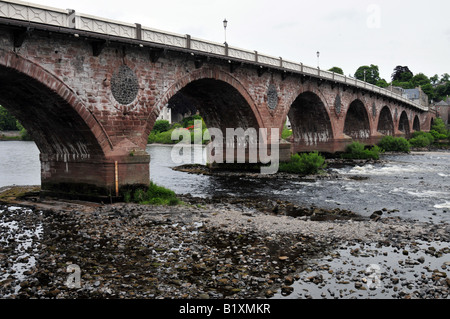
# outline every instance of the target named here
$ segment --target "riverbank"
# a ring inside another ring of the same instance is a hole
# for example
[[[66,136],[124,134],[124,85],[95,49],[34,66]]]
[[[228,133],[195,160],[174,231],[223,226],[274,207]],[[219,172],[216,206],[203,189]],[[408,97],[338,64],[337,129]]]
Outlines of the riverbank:
[[[21,131],[0,131],[0,141],[21,141],[22,139],[22,135]]]
[[[101,205],[89,203],[39,199],[34,196],[0,207],[1,246],[0,255],[0,297],[5,298],[97,298],[153,299],[166,298],[220,299],[279,298],[301,296],[296,285],[307,282],[312,285],[302,298],[322,298],[314,293],[331,291],[330,298],[372,298],[366,293],[379,293],[390,298],[449,298],[450,281],[447,275],[450,269],[448,257],[449,225],[411,222],[390,216],[388,211],[377,212],[372,218],[364,218],[350,212],[325,210],[315,207],[293,208],[286,202],[257,199],[233,199],[225,198],[203,199],[187,196],[180,197],[186,203],[175,207],[145,206],[130,204]],[[373,246],[382,258],[378,264],[383,274],[389,274],[388,261],[400,254],[402,262],[397,264],[395,276],[381,276],[381,284],[374,289],[367,280],[371,274],[365,273],[367,267],[364,263],[346,274],[325,265],[345,259],[335,252],[346,247],[354,251],[350,255],[355,265],[368,254],[374,254]],[[72,263],[80,270],[79,286],[70,289],[67,280],[73,278],[67,270]],[[439,266],[431,269],[428,262],[432,258],[438,258]],[[412,269],[417,277],[413,282],[404,274]],[[413,253],[423,252],[420,260],[412,258]],[[316,264],[325,255],[328,262]],[[316,272],[326,270],[327,277]],[[321,215],[333,218],[314,218]],[[333,291],[339,281],[340,288]]]

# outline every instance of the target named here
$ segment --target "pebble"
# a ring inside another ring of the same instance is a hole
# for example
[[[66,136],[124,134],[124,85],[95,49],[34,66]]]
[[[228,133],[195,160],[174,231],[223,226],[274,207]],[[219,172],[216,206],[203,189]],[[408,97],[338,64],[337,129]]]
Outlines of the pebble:
[[[405,245],[415,238],[431,242],[435,236],[448,241],[449,234],[429,224],[411,224],[387,217],[375,222],[350,217],[347,211],[344,218],[326,218],[326,213],[317,208],[313,208],[316,220],[277,214],[258,208],[252,208],[250,201],[245,204],[225,201],[202,202],[199,209],[198,199],[187,198],[189,204],[173,207],[142,206],[131,204],[100,205],[85,207],[75,206],[69,210],[57,209],[19,208],[9,212],[7,205],[0,206],[1,247],[0,256],[0,298],[7,298],[221,298],[276,298],[280,292],[285,297],[294,296],[296,282],[308,282],[320,289],[331,289],[330,296],[337,297],[345,293],[332,289],[329,278],[335,278],[348,287],[348,291],[364,291],[368,282],[364,273],[353,272],[351,276],[334,269],[331,262],[342,257],[336,250],[352,243],[360,244],[349,250],[352,258],[369,258],[375,254],[365,250],[365,243],[379,243],[382,248],[387,242],[399,244],[399,249],[407,259],[402,260],[403,265],[415,266],[425,263],[426,258],[409,258],[413,251]],[[449,279],[445,269],[430,269],[422,287],[415,288],[422,297],[448,296]],[[433,256],[445,255],[449,251],[431,246],[423,252]],[[400,276],[390,283],[395,287],[401,282],[405,289],[419,283],[409,282]],[[330,263],[310,264],[325,253],[331,253]],[[79,270],[79,286],[72,288],[67,285],[68,279],[76,278]],[[398,299],[412,295],[401,290],[395,294]],[[293,208],[280,201],[275,204],[284,210]],[[18,226],[10,229],[5,225],[13,220]],[[28,264],[22,271],[16,267],[18,263]],[[314,298],[309,291],[304,298]],[[69,272],[69,265],[77,266]],[[439,264],[448,267],[448,263]]]

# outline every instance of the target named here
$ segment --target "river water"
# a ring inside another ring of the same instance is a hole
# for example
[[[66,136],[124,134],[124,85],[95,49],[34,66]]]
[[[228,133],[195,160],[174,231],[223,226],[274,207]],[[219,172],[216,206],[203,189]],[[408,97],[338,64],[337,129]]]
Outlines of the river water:
[[[161,145],[148,145],[147,152],[151,155],[150,176],[155,183],[171,189],[180,194],[190,194],[194,196],[209,197],[216,195],[223,196],[269,197],[307,206],[348,209],[365,216],[370,216],[374,211],[385,209],[391,211],[396,210],[391,215],[413,220],[433,222],[433,223],[450,222],[450,152],[431,152],[389,155],[383,155],[380,163],[357,166],[347,166],[340,168],[329,168],[327,172],[336,177],[313,180],[307,180],[275,178],[260,178],[249,176],[212,176],[191,174],[172,170],[172,167],[177,166],[171,159],[172,147]],[[39,150],[33,142],[6,141],[0,143],[0,187],[12,185],[40,185],[40,176]],[[204,156],[200,156],[196,163],[205,163]],[[196,162],[192,155],[192,163]]]

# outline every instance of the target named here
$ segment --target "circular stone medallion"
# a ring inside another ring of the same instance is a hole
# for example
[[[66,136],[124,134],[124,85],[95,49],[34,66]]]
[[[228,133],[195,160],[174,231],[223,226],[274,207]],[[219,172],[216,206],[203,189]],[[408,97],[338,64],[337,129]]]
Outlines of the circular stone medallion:
[[[122,65],[113,75],[111,81],[111,90],[113,95],[117,102],[123,105],[127,105],[133,102],[136,98],[138,94],[139,88],[138,78],[132,69],[125,65]]]
[[[270,83],[267,94],[268,98],[268,104],[269,108],[273,110],[277,108],[278,102],[278,93],[276,88],[275,85],[271,84]]]

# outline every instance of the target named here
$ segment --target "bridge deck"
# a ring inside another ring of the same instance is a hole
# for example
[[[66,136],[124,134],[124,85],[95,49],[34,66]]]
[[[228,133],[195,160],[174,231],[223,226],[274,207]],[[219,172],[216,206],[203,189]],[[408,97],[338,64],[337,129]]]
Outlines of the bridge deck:
[[[255,65],[260,68],[277,69],[284,73],[299,74],[363,89],[398,101],[426,113],[429,109],[396,93],[356,79],[299,63],[259,53],[205,40],[195,38],[188,35],[182,35],[145,27],[139,24],[131,24],[78,13],[73,10],[63,10],[15,0],[1,0],[0,5],[0,24],[32,28],[72,34],[82,36],[94,37],[108,41],[115,41],[124,42],[145,47],[154,47],[186,52],[197,55],[209,56],[229,61],[229,63],[242,63]]]

